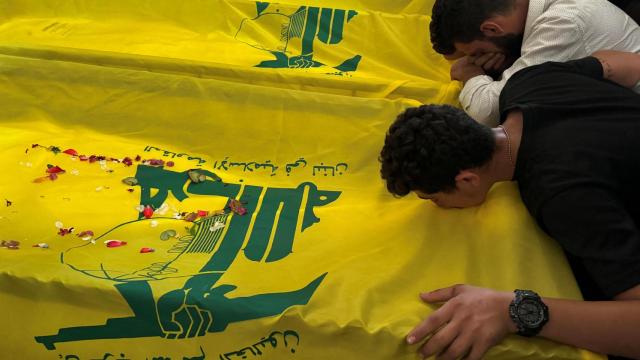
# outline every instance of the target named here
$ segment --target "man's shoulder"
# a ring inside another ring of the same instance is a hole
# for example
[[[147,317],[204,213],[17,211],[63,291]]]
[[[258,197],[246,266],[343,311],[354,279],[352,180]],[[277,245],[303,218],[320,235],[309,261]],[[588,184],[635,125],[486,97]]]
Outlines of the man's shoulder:
[[[597,12],[598,8],[602,8],[602,2],[608,2],[604,0],[546,0],[544,8],[541,14],[531,23],[532,31],[536,30],[551,24],[566,22],[572,23],[579,29],[583,29],[592,21],[594,13]]]

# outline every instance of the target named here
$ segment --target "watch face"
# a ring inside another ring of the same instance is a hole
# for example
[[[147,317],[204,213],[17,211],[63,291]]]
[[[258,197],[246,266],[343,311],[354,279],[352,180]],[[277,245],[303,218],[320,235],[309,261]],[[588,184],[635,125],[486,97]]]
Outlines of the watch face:
[[[539,303],[534,300],[528,299],[524,299],[519,305],[517,309],[517,313],[518,317],[523,324],[528,327],[534,328],[540,325],[544,318],[543,308]]]

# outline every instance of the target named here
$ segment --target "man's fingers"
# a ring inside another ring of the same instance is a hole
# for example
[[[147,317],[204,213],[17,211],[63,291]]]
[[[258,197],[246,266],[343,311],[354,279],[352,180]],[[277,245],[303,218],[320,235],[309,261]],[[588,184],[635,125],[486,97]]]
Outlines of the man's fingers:
[[[454,342],[459,333],[459,328],[457,325],[449,323],[439,330],[430,338],[426,342],[422,347],[420,351],[423,357],[425,358],[442,352]]]
[[[495,53],[486,53],[476,58],[474,62],[475,65],[482,67],[491,59],[495,56]]]
[[[496,54],[484,64],[483,67],[486,71],[497,70],[499,63],[501,63],[504,59],[504,55],[500,54]]]
[[[445,302],[449,300],[457,295],[464,290],[464,285],[455,285],[453,286],[436,290],[429,292],[420,294],[421,299],[426,302],[432,303]]]
[[[469,352],[473,343],[472,339],[469,335],[461,334],[446,348],[446,350],[438,355],[438,360],[454,360],[464,358]]]
[[[410,332],[407,337],[407,342],[410,344],[414,344],[420,342],[429,335],[433,333],[451,320],[452,314],[451,306],[444,304],[441,308],[434,312]]]
[[[492,345],[484,344],[473,344],[470,352],[465,359],[466,360],[481,360],[486,352],[488,351],[491,346]]]

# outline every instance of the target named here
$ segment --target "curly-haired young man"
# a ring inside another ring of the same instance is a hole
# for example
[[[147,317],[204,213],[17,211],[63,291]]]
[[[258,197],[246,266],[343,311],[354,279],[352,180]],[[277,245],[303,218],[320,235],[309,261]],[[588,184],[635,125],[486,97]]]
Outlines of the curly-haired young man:
[[[456,359],[466,355],[471,359],[477,359],[509,333],[542,337],[602,353],[640,358],[640,186],[640,96],[630,89],[640,78],[640,55],[602,50],[592,57],[561,63],[551,62],[527,68],[511,77],[500,98],[502,126],[493,128],[477,123],[461,110],[444,105],[430,105],[407,109],[390,127],[380,156],[382,177],[391,193],[401,197],[412,192],[445,208],[460,208],[480,205],[495,182],[516,180],[524,203],[539,225],[564,248],[586,302],[543,298],[531,291],[517,290],[515,294],[465,286],[457,286],[422,294],[424,301],[446,303],[410,333],[407,340],[413,344],[427,339],[421,350],[425,356],[439,354],[444,359]]]
[[[432,44],[435,50],[451,59],[459,58],[451,67],[451,78],[464,82],[464,87],[460,95],[460,101],[467,113],[476,120],[487,125],[496,125],[498,120],[498,101],[500,93],[506,82],[514,73],[526,67],[549,61],[564,61],[581,58],[601,49],[640,53],[640,27],[620,9],[606,0],[435,0],[430,27]],[[630,6],[638,7],[639,1],[634,0]],[[618,4],[629,0],[617,0]],[[640,91],[640,83],[635,90]]]

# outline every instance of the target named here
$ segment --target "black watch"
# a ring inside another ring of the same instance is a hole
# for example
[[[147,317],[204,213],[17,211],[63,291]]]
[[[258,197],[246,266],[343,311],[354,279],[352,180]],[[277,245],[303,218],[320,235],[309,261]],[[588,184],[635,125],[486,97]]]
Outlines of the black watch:
[[[515,296],[509,306],[509,313],[511,318],[518,328],[518,335],[528,337],[532,337],[538,334],[549,319],[548,307],[544,303],[538,294],[529,290],[514,290]]]

